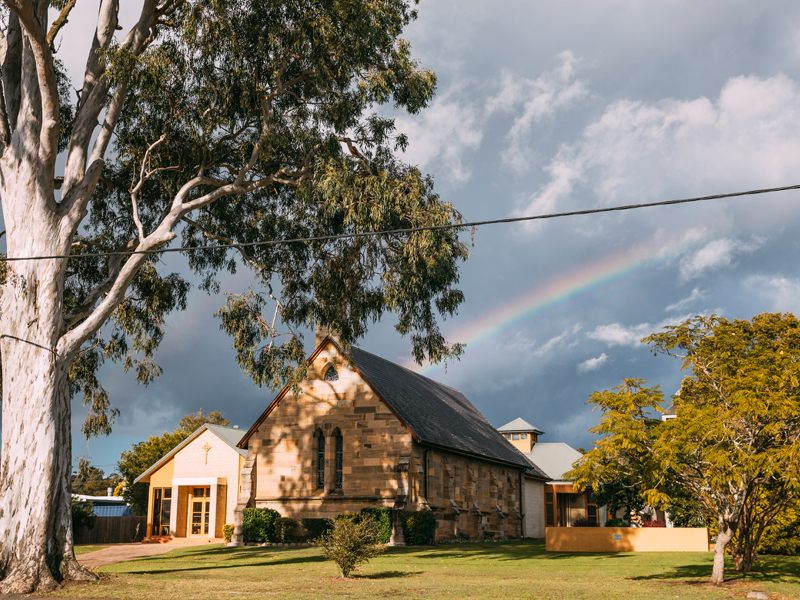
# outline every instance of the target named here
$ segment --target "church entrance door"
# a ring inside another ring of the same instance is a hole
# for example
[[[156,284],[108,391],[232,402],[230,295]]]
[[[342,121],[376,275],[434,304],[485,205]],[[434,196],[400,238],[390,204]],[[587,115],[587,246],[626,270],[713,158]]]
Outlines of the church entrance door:
[[[210,506],[211,500],[209,487],[193,487],[189,499],[189,537],[200,537],[209,535],[210,511]]]

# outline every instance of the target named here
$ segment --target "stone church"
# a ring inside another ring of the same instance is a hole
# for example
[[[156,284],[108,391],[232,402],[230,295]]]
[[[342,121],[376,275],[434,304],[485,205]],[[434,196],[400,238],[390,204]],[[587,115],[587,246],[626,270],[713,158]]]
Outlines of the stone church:
[[[288,385],[279,393],[237,445],[247,451],[240,477],[240,493],[235,512],[234,543],[242,543],[242,510],[246,507],[271,508],[290,518],[322,518],[356,512],[365,507],[390,507],[398,511],[434,511],[437,521],[436,540],[461,539],[511,539],[526,536],[524,516],[526,480],[541,482],[551,479],[509,443],[460,392],[363,350],[353,348],[350,363],[335,339],[318,333],[316,348],[308,360],[309,374],[296,396]],[[396,517],[392,542],[402,543],[402,531]]]

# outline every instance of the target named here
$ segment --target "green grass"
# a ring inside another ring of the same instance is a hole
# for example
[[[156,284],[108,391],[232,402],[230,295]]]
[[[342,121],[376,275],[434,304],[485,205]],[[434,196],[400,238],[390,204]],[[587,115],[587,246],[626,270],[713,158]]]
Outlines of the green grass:
[[[708,585],[711,568],[712,553],[547,553],[542,542],[443,545],[427,548],[388,548],[386,554],[369,563],[347,580],[340,579],[335,564],[325,561],[317,548],[196,546],[178,549],[166,554],[101,568],[101,582],[70,585],[52,595],[88,598],[163,598],[244,599],[272,597],[292,599],[337,598],[497,598],[654,600],[744,598],[749,590],[767,591],[777,598],[794,598],[800,596],[800,557],[763,557],[754,572],[745,576],[730,570],[726,584],[719,588]]]
[[[88,553],[93,552],[107,548],[107,546],[74,546],[74,552],[76,556]]]

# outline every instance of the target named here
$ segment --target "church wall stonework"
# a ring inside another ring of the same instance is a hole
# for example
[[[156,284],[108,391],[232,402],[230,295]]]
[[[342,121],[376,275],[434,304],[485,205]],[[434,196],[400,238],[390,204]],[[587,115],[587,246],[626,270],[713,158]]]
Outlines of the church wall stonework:
[[[436,541],[471,539],[512,539],[521,537],[520,475],[521,469],[417,443],[409,430],[367,383],[343,358],[335,345],[329,341],[315,356],[309,367],[309,378],[301,384],[297,396],[288,390],[274,402],[271,410],[248,440],[248,460],[255,458],[255,487],[250,499],[239,498],[239,504],[273,509],[290,518],[329,518],[339,514],[357,512],[366,507],[393,507],[399,510],[432,511],[437,519]],[[342,436],[342,486],[337,490],[335,479],[336,436]],[[324,487],[317,489],[319,436],[325,440]],[[338,379],[330,382],[325,376],[329,368],[336,368]]]

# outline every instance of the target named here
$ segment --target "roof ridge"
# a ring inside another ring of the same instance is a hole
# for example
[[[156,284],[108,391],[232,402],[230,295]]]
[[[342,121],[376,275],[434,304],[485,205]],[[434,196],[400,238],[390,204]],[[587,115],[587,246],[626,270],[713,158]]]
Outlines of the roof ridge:
[[[381,360],[392,363],[394,365],[405,370],[414,375],[436,384],[447,388],[458,393],[463,394],[461,391],[446,384],[433,379],[416,372],[403,365],[387,359],[358,347],[353,346],[353,348],[370,355]]]

